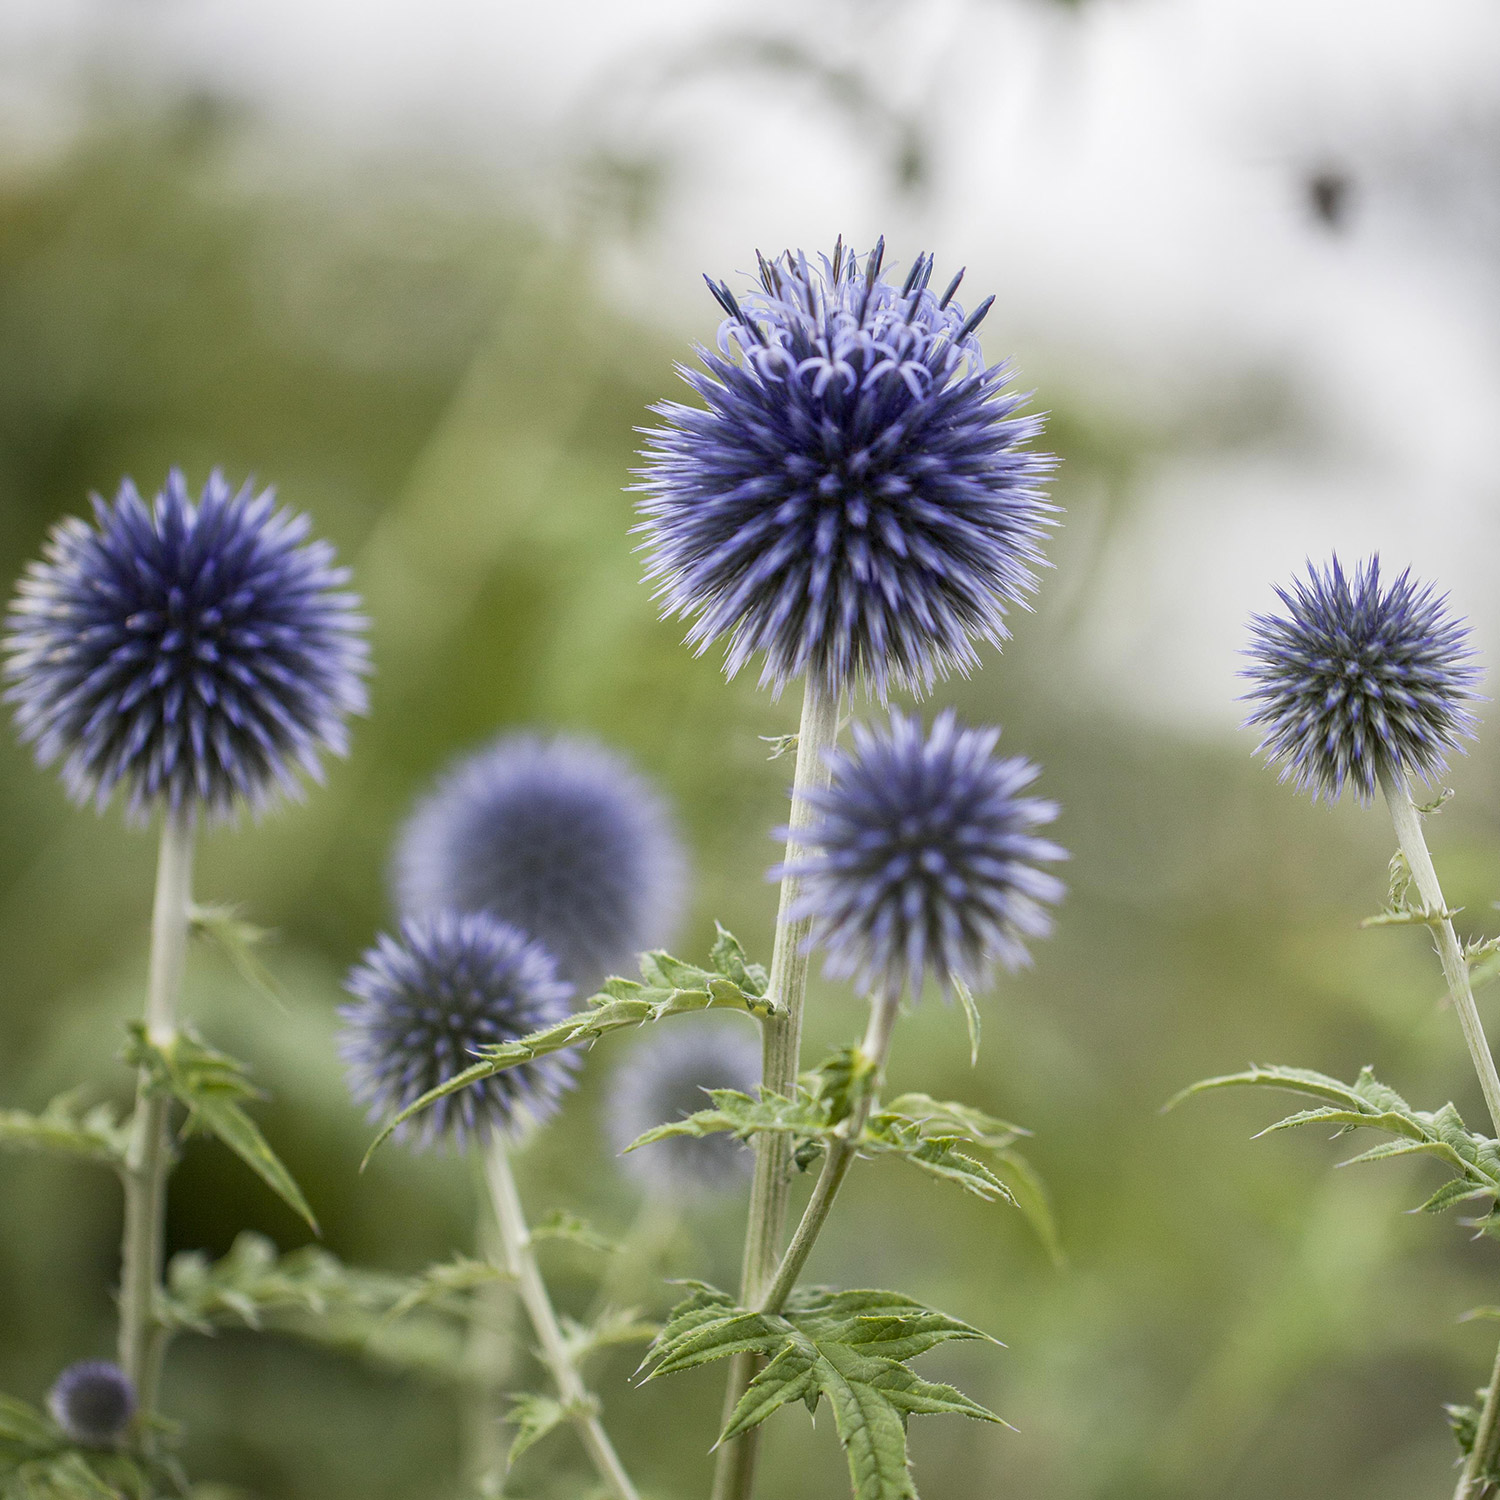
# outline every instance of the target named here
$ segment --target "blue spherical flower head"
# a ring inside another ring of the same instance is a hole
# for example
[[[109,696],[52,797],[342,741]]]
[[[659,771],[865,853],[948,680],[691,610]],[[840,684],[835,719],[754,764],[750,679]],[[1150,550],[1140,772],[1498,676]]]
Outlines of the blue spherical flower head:
[[[740,301],[725,283],[708,284],[727,315],[715,351],[699,350],[704,370],[682,372],[705,405],[668,402],[656,408],[666,425],[649,432],[641,485],[648,568],[667,612],[692,620],[688,641],[700,650],[727,638],[726,671],[733,676],[757,652],[764,654],[761,681],[778,691],[804,672],[832,693],[861,680],[883,699],[891,685],[922,688],[977,661],[974,642],[1006,639],[1006,606],[1025,602],[1055,510],[1037,488],[1053,461],[1023,447],[1042,427],[1039,417],[1018,414],[1024,397],[1008,391],[1009,366],[986,364],[975,331],[994,298],[967,314],[955,298],[961,273],[940,297],[929,288],[933,259],[921,254],[899,287],[883,278],[883,240],[863,262],[842,248],[812,264],[802,253],[760,263],[760,286]]]
[[[572,987],[558,979],[551,955],[522,932],[483,913],[440,913],[406,919],[397,937],[382,935],[344,982],[356,1002],[340,1009],[344,1024],[340,1046],[354,1097],[369,1104],[371,1120],[388,1118],[475,1062],[478,1047],[512,1041],[558,1021],[568,1014]],[[549,1054],[473,1083],[434,1104],[398,1131],[425,1147],[444,1137],[461,1147],[492,1130],[516,1138],[553,1114],[578,1065],[570,1054]]]
[[[655,1033],[632,1049],[615,1069],[606,1106],[609,1137],[619,1153],[651,1128],[712,1107],[706,1090],[729,1089],[752,1094],[761,1077],[760,1045],[738,1025],[732,1024],[683,1026]],[[671,1137],[622,1156],[624,1167],[649,1191],[680,1198],[723,1191],[747,1180],[754,1167],[754,1156],[744,1143],[725,1132],[699,1137]]]
[[[87,1447],[111,1446],[122,1435],[136,1412],[136,1395],[130,1380],[116,1364],[107,1361],[91,1360],[76,1363],[66,1368],[58,1377],[47,1397],[47,1406],[55,1422],[72,1442]]]
[[[307,519],[276,508],[272,492],[232,491],[216,472],[195,503],[180,472],[172,471],[164,491],[149,506],[127,479],[111,505],[95,496],[93,525],[72,518],[55,527],[42,560],[29,566],[10,609],[5,671],[20,733],[44,765],[61,761],[63,780],[74,797],[103,806],[120,785],[136,818],[162,805],[225,817],[240,799],[259,809],[276,788],[295,789],[299,771],[317,777],[320,751],[345,752],[345,717],[365,709],[366,647],[355,601],[327,543],[306,541]]]
[[[1446,599],[1405,572],[1383,586],[1377,556],[1346,574],[1336,556],[1323,571],[1309,564],[1307,577],[1277,590],[1288,614],[1251,616],[1250,667],[1242,673],[1255,684],[1246,697],[1256,705],[1246,722],[1265,731],[1260,748],[1301,789],[1334,802],[1347,782],[1361,801],[1369,801],[1382,780],[1432,776],[1443,768],[1448,753],[1475,730],[1471,709],[1479,674],[1473,666],[1468,626],[1448,613]]]
[[[1022,795],[1040,771],[1025,758],[994,755],[999,729],[960,729],[951,711],[944,711],[926,736],[919,722],[895,712],[887,729],[856,725],[853,749],[831,752],[831,786],[806,794],[814,817],[800,837],[807,852],[769,873],[800,875],[803,888],[789,915],[813,918],[812,942],[825,951],[831,977],[853,977],[863,992],[898,993],[904,985],[915,998],[930,976],[947,991],[955,981],[972,987],[985,981],[995,960],[1011,970],[1030,961],[1025,941],[1051,931],[1047,906],[1062,897],[1064,885],[1040,866],[1066,858],[1065,851],[1035,832],[1058,816],[1055,803]]]
[[[397,903],[407,913],[441,910],[486,911],[530,934],[552,953],[562,976],[588,994],[610,973],[634,973],[637,952],[666,941],[676,913],[685,863],[668,809],[657,793],[621,756],[584,740],[507,735],[454,765],[413,812],[399,838],[393,866]]]

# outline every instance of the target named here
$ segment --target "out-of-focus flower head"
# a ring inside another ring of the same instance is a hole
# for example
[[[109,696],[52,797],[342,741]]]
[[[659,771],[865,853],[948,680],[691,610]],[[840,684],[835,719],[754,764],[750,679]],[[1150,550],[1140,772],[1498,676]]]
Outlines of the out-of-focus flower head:
[[[1246,723],[1265,731],[1259,749],[1300,789],[1334,802],[1347,783],[1361,801],[1369,801],[1384,778],[1429,777],[1443,769],[1448,754],[1473,733],[1477,672],[1466,624],[1448,613],[1446,598],[1405,571],[1383,587],[1378,557],[1373,556],[1348,575],[1335,556],[1322,571],[1309,563],[1306,577],[1276,590],[1288,614],[1251,616],[1246,677],[1254,684],[1246,697],[1255,706]]]
[[[346,716],[365,710],[368,655],[356,603],[327,543],[306,541],[308,519],[276,507],[273,492],[232,491],[216,471],[195,503],[176,470],[151,505],[125,480],[113,504],[95,497],[93,525],[72,517],[54,528],[42,560],[29,565],[8,616],[5,672],[19,730],[44,765],[61,761],[63,780],[74,797],[103,806],[122,784],[132,816],[145,817],[154,807],[197,808],[222,819],[241,800],[259,809],[276,789],[296,790],[299,772],[318,777],[320,753],[346,751]]]
[[[654,1127],[712,1107],[706,1090],[725,1088],[752,1094],[761,1076],[760,1046],[738,1026],[704,1025],[657,1032],[636,1045],[615,1068],[606,1106],[608,1133],[618,1152]],[[716,1133],[700,1137],[670,1137],[622,1156],[622,1163],[647,1190],[678,1197],[725,1190],[747,1180],[755,1162],[752,1151],[730,1134]]]
[[[47,1405],[53,1419],[71,1441],[85,1447],[104,1447],[113,1444],[125,1430],[136,1412],[136,1395],[130,1380],[117,1365],[109,1361],[89,1360],[70,1365],[61,1372],[48,1394]]]
[[[344,1023],[340,1046],[354,1096],[370,1106],[371,1120],[387,1119],[477,1061],[478,1047],[511,1041],[555,1023],[568,1014],[572,987],[558,979],[551,954],[527,935],[485,913],[442,912],[405,920],[397,937],[383,933],[344,982],[355,1001],[339,1010]],[[437,1102],[397,1130],[425,1147],[445,1137],[463,1148],[492,1129],[515,1139],[552,1115],[578,1066],[571,1053],[552,1053],[479,1080]]]
[[[655,790],[617,754],[583,740],[506,735],[454,765],[416,807],[398,839],[393,871],[397,902],[406,913],[483,910],[519,928],[545,946],[556,960],[560,974],[587,994],[609,973],[634,973],[636,953],[664,942],[675,919],[685,866],[669,811]]]
[[[1040,418],[1018,413],[1024,397],[1008,390],[1009,365],[987,365],[974,332],[995,299],[967,314],[955,298],[962,271],[941,295],[930,289],[933,258],[920,254],[900,286],[884,279],[882,240],[863,262],[839,243],[832,256],[810,261],[801,252],[761,263],[759,285],[741,300],[724,282],[708,284],[726,314],[715,351],[699,350],[704,369],[682,371],[704,405],[666,402],[655,409],[665,424],[649,433],[639,488],[648,567],[666,611],[692,621],[687,640],[701,651],[724,637],[730,676],[763,652],[762,681],[777,690],[804,673],[833,693],[861,680],[882,699],[891,686],[922,688],[977,661],[974,642],[1004,640],[1006,606],[1024,603],[1054,510],[1038,488],[1052,461],[1022,446],[1040,431]]]
[[[812,941],[825,952],[831,977],[853,977],[862,991],[919,995],[928,977],[947,990],[957,981],[972,987],[985,981],[995,960],[1011,970],[1030,961],[1025,942],[1051,931],[1049,905],[1060,899],[1064,885],[1041,866],[1066,858],[1065,851],[1036,832],[1058,815],[1056,803],[1022,795],[1040,770],[1022,757],[1001,758],[994,755],[999,729],[961,729],[951,711],[942,712],[927,735],[918,720],[894,713],[887,729],[855,725],[853,749],[829,752],[834,775],[828,789],[807,792],[813,820],[799,835],[803,853],[769,872],[774,879],[791,872],[804,882],[789,916],[813,918]]]

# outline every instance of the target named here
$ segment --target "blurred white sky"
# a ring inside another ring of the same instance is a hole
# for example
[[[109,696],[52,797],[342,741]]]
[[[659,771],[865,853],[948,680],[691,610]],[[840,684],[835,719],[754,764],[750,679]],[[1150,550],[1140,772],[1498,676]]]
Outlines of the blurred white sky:
[[[78,78],[106,61],[158,84],[206,83],[265,108],[288,133],[308,131],[324,154],[450,150],[493,162],[540,197],[578,147],[602,145],[629,158],[663,152],[669,184],[656,228],[612,253],[605,274],[632,308],[702,334],[713,323],[698,273],[747,267],[755,247],[826,246],[839,231],[861,245],[886,232],[899,256],[932,247],[942,267],[968,263],[970,293],[1000,292],[986,332],[990,354],[1023,348],[1028,382],[1093,397],[1121,420],[1174,429],[1282,391],[1289,422],[1232,444],[1178,443],[1141,481],[1146,503],[1115,548],[1087,621],[1089,660],[1102,688],[1213,724],[1231,722],[1242,621],[1305,556],[1371,551],[1443,582],[1479,627],[1488,662],[1500,661],[1500,600],[1491,580],[1500,531],[1500,92],[1500,7],[1484,0],[1091,0],[1074,8],[1027,0],[175,0],[0,0],[0,128],[19,141],[65,132]],[[921,121],[936,170],[925,195],[903,195],[894,182],[879,120],[856,123],[808,82],[719,69],[688,77],[671,65],[729,36],[775,37],[866,83],[877,105]],[[1315,222],[1303,184],[1326,166],[1352,174],[1351,212],[1341,232]]]

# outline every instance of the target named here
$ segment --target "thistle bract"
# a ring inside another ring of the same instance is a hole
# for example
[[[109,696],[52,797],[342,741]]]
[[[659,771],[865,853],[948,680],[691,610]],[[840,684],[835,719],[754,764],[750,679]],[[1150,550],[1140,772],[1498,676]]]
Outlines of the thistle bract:
[[[1039,866],[1066,858],[1065,851],[1035,832],[1057,816],[1056,803],[1021,795],[1040,772],[1031,761],[994,756],[999,729],[960,729],[951,711],[944,711],[926,736],[917,720],[895,713],[887,729],[856,725],[852,750],[830,752],[833,774],[829,788],[807,793],[814,818],[801,837],[806,853],[769,873],[776,879],[789,872],[803,877],[803,890],[790,915],[813,917],[812,942],[824,950],[831,977],[853,977],[863,992],[897,993],[904,985],[915,998],[929,976],[947,989],[956,981],[972,986],[985,980],[995,960],[1011,970],[1029,961],[1025,940],[1050,932],[1048,907],[1065,889],[1056,877]]]
[[[1276,591],[1289,613],[1251,616],[1248,677],[1254,685],[1246,698],[1256,705],[1246,722],[1265,731],[1259,749],[1300,789],[1334,802],[1347,782],[1361,801],[1368,801],[1384,778],[1431,777],[1444,766],[1447,755],[1474,731],[1473,703],[1479,674],[1473,666],[1467,625],[1447,613],[1446,599],[1405,572],[1383,587],[1378,557],[1372,557],[1348,575],[1335,556],[1323,571],[1310,564],[1306,577]]]
[[[620,1153],[647,1130],[712,1107],[707,1089],[730,1089],[752,1094],[761,1076],[761,1057],[759,1045],[737,1026],[707,1025],[655,1033],[632,1049],[615,1070],[606,1104],[608,1134]],[[621,1156],[623,1165],[646,1189],[675,1197],[724,1190],[745,1181],[754,1167],[753,1153],[731,1134],[716,1133],[700,1137],[670,1137]]]
[[[507,735],[457,763],[415,809],[399,838],[393,869],[397,900],[403,912],[484,910],[528,933],[548,949],[565,978],[588,993],[609,973],[634,971],[637,952],[666,941],[682,883],[683,857],[663,799],[619,755],[582,740]]]
[[[226,816],[239,798],[259,808],[275,788],[294,789],[299,771],[317,777],[320,751],[345,752],[347,715],[364,710],[367,651],[353,596],[341,590],[347,578],[326,542],[307,542],[308,519],[276,508],[272,492],[232,491],[216,472],[195,503],[177,470],[150,506],[127,479],[112,504],[95,497],[93,525],[71,518],[54,528],[42,559],[27,568],[8,616],[5,672],[19,730],[44,765],[58,762],[71,795],[103,806],[120,784],[137,818],[161,804]]]
[[[524,933],[484,913],[444,913],[407,919],[396,937],[383,933],[346,979],[345,988],[356,1000],[339,1011],[344,1023],[340,1046],[354,1097],[370,1105],[371,1120],[389,1117],[478,1060],[478,1047],[510,1041],[556,1022],[568,1013],[572,987],[558,979],[551,955]],[[541,1057],[480,1080],[440,1100],[397,1132],[410,1132],[423,1147],[445,1136],[462,1147],[488,1129],[516,1137],[554,1113],[561,1094],[571,1085],[577,1064],[569,1053]]]
[[[760,286],[740,301],[725,283],[708,284],[725,312],[716,352],[699,350],[704,370],[682,372],[705,405],[667,402],[655,409],[666,425],[649,432],[641,488],[648,567],[667,612],[692,620],[688,641],[699,649],[727,637],[726,671],[733,676],[757,652],[764,654],[761,680],[778,690],[804,672],[835,692],[862,678],[881,698],[892,684],[922,687],[977,660],[973,643],[1006,638],[1005,611],[1029,593],[1053,508],[1037,489],[1052,460],[1021,447],[1040,430],[1040,418],[1018,414],[1023,397],[1008,391],[1009,366],[987,365],[974,332],[994,298],[968,313],[954,300],[959,277],[939,296],[929,288],[934,261],[920,254],[900,287],[883,279],[883,240],[863,263],[842,248],[813,264],[801,253],[760,264]]]
[[[89,1447],[108,1446],[119,1438],[135,1414],[136,1396],[130,1380],[115,1363],[92,1359],[73,1364],[61,1372],[48,1394],[47,1406],[55,1422],[74,1443]]]

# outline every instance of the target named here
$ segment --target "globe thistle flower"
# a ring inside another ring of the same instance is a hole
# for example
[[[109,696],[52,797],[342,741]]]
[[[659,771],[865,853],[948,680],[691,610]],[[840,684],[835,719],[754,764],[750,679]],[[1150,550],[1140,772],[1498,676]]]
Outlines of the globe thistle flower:
[[[102,1447],[112,1445],[125,1430],[136,1412],[136,1395],[130,1380],[115,1363],[91,1359],[70,1365],[58,1376],[47,1397],[48,1410],[57,1424],[71,1441],[81,1446]]]
[[[738,1026],[705,1025],[658,1032],[635,1046],[615,1069],[606,1106],[609,1137],[619,1153],[650,1129],[711,1107],[708,1089],[731,1089],[751,1094],[760,1080],[761,1060],[759,1045]],[[749,1178],[754,1165],[753,1152],[731,1134],[717,1133],[701,1137],[671,1137],[622,1156],[624,1166],[647,1190],[678,1197],[723,1190]]]
[[[1066,858],[1066,852],[1034,832],[1057,817],[1057,804],[1020,795],[1040,771],[1023,757],[995,758],[999,729],[961,729],[950,709],[940,714],[928,736],[917,721],[895,712],[887,730],[856,725],[853,750],[831,752],[832,782],[827,789],[807,792],[814,819],[801,836],[809,852],[769,873],[800,875],[805,884],[789,916],[813,918],[812,941],[825,951],[829,976],[855,979],[862,992],[898,993],[904,984],[915,998],[931,976],[947,990],[955,981],[973,986],[986,979],[994,959],[1012,970],[1030,961],[1024,942],[1051,931],[1046,905],[1062,897],[1063,883],[1037,866]]]
[[[520,931],[485,914],[444,912],[406,919],[397,937],[383,934],[346,978],[345,988],[356,1000],[339,1011],[345,1025],[339,1046],[354,1097],[369,1104],[371,1121],[391,1116],[476,1061],[478,1047],[515,1040],[568,1015],[572,987],[558,979],[551,954]],[[440,1100],[398,1130],[398,1136],[413,1128],[419,1147],[447,1137],[462,1148],[488,1128],[516,1137],[553,1114],[562,1093],[571,1086],[577,1062],[568,1054],[549,1054],[480,1080]]]
[[[1416,775],[1426,779],[1443,769],[1447,754],[1473,733],[1476,720],[1467,705],[1476,700],[1477,677],[1467,624],[1447,613],[1447,599],[1405,572],[1383,587],[1377,555],[1347,575],[1336,556],[1323,571],[1309,563],[1306,577],[1276,590],[1289,615],[1251,617],[1250,667],[1241,673],[1255,685],[1245,697],[1257,706],[1245,722],[1266,731],[1259,748],[1300,789],[1335,802],[1347,782],[1359,800],[1368,802],[1383,779]]]
[[[414,810],[397,841],[393,878],[398,906],[408,914],[437,910],[486,911],[524,931],[549,949],[563,977],[589,994],[609,972],[633,972],[636,953],[665,941],[678,905],[684,862],[668,810],[656,792],[619,755],[584,740],[508,735],[456,763]]]
[[[687,640],[700,651],[727,637],[726,671],[733,677],[757,651],[764,654],[761,681],[778,691],[803,672],[833,693],[861,678],[882,700],[891,686],[922,688],[977,661],[973,642],[1006,639],[1006,606],[1024,603],[1054,510],[1037,488],[1053,461],[1020,446],[1041,431],[1041,418],[1017,414],[1024,397],[1007,390],[1010,367],[986,364],[975,332],[995,298],[967,314],[955,298],[962,271],[940,297],[929,288],[934,260],[919,254],[899,288],[883,277],[883,239],[863,263],[840,245],[813,264],[801,252],[760,264],[759,286],[741,301],[724,282],[708,285],[725,313],[716,352],[698,349],[704,370],[681,372],[705,406],[666,402],[654,408],[665,424],[648,432],[640,485],[648,568],[666,612],[692,621]]]
[[[259,809],[277,787],[294,790],[298,771],[317,778],[321,750],[345,753],[345,716],[364,710],[367,651],[354,597],[341,590],[348,577],[324,542],[307,542],[308,520],[276,506],[272,492],[232,491],[216,471],[195,503],[176,469],[150,506],[127,478],[112,505],[95,496],[93,525],[72,517],[54,528],[41,561],[30,564],[10,609],[5,672],[20,734],[44,766],[61,761],[64,783],[75,798],[101,807],[122,784],[132,817],[141,818],[160,805],[225,817],[240,798]]]

